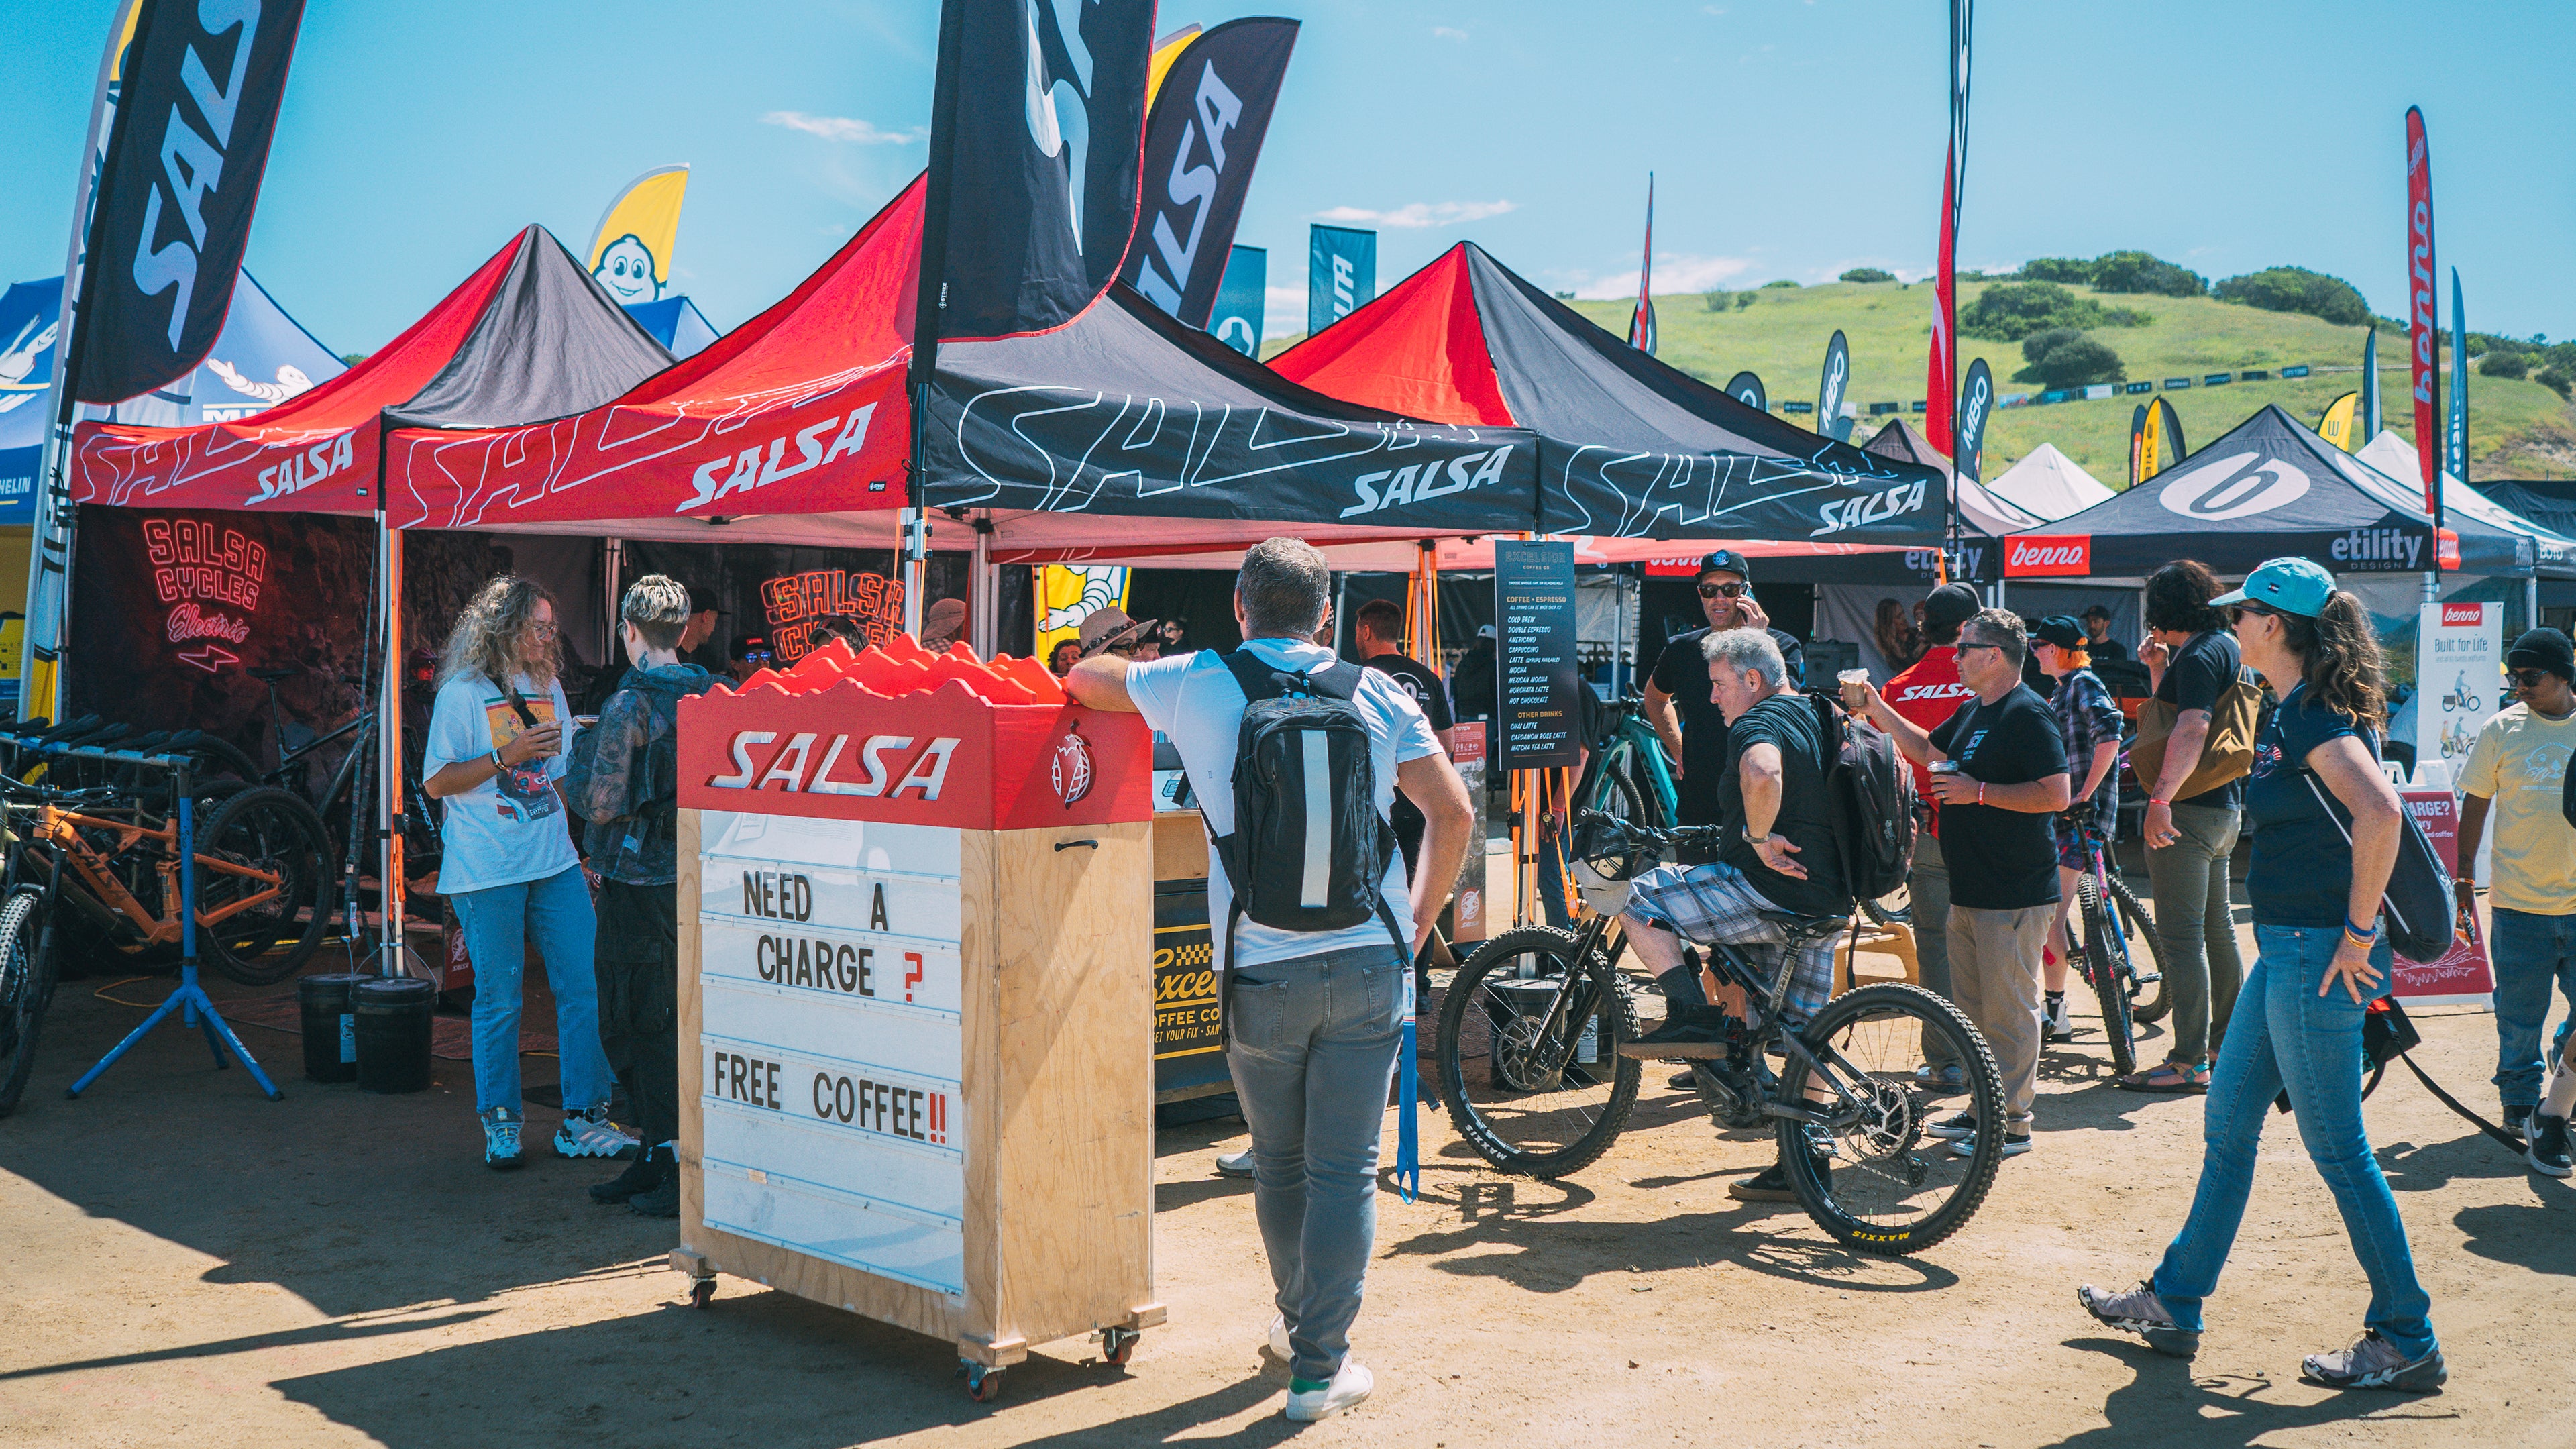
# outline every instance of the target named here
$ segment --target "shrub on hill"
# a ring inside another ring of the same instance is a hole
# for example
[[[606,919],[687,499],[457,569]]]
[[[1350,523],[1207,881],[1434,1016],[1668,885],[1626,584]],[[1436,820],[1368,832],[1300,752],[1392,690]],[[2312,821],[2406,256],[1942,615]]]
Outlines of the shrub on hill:
[[[2565,365],[2554,363],[2538,374],[2534,380],[2556,392],[2563,399],[2571,398],[2571,391],[2576,391],[2576,374],[2572,374]]]
[[[1989,287],[1958,314],[1962,336],[2014,342],[2050,328],[2088,329],[2111,326],[2144,326],[2153,320],[2150,315],[2134,309],[2105,307],[2091,298],[2081,298],[2054,282],[2029,282]]]
[[[2368,305],[2356,288],[2341,279],[2296,267],[2281,266],[2221,281],[2212,290],[2219,299],[2268,310],[2310,315],[2338,325],[2364,326],[2372,319]]]
[[[2209,285],[2199,274],[2141,251],[2130,250],[2110,252],[2092,262],[2091,285],[2104,293],[2179,296],[2198,296],[2206,293]]]
[[[2528,358],[2518,352],[2491,351],[2480,359],[2478,370],[2482,376],[2502,378],[2522,378],[2529,375],[2530,367]]]
[[[1783,288],[1788,289],[1800,289],[1800,284],[1791,279],[1781,278],[1764,283],[1764,289],[1771,289]]]
[[[1843,282],[1864,284],[1892,282],[1896,280],[1894,274],[1882,269],[1870,267],[1857,267],[1843,272],[1838,279]]]
[[[2050,388],[2072,388],[2092,384],[2121,382],[2125,379],[2124,365],[2114,349],[2097,339],[2066,329],[2052,329],[2029,340],[2054,339],[2038,356],[2031,355],[2025,343],[2025,353],[2032,365],[2024,370],[2029,379]]]
[[[2070,285],[2090,285],[2093,277],[2093,263],[2073,258],[2036,258],[2025,263],[2018,274],[2023,281],[2049,282]]]

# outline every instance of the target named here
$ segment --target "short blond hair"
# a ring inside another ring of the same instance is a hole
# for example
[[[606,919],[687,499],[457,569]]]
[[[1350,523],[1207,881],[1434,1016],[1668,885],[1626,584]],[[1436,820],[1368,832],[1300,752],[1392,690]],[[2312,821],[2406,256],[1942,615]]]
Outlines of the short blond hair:
[[[620,609],[621,620],[635,627],[647,646],[656,651],[677,649],[693,613],[687,588],[666,575],[654,574],[639,577],[624,594]]]

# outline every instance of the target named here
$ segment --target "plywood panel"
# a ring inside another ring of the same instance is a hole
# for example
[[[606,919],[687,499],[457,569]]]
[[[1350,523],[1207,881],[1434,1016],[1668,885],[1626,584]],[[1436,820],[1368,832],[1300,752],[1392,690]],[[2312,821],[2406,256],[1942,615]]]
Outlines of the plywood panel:
[[[1209,864],[1207,836],[1203,819],[1195,811],[1190,813],[1157,815],[1152,822],[1153,859],[1151,879],[1157,881],[1206,878]]]

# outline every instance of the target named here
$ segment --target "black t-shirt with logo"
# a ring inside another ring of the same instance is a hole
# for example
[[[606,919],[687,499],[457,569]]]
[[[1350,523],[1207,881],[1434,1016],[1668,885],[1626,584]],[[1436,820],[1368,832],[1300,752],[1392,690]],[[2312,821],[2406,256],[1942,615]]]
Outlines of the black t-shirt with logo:
[[[1825,781],[1825,741],[1814,703],[1801,693],[1774,694],[1745,712],[1729,729],[1731,757],[1719,775],[1720,808],[1726,820],[1742,822],[1744,811],[1740,763],[1743,752],[1762,742],[1776,746],[1782,758],[1781,804],[1772,829],[1796,847],[1795,862],[1807,872],[1803,880],[1784,875],[1767,866],[1741,831],[1737,831],[1720,859],[1741,869],[1755,889],[1781,909],[1816,916],[1843,916],[1853,909],[1832,828],[1831,804]]]
[[[2231,632],[2216,630],[2196,634],[2174,655],[2153,698],[2174,705],[2178,711],[2196,710],[2213,711],[2220,696],[2239,676],[2241,662],[2238,642]],[[2193,796],[2180,797],[2173,803],[2216,809],[2238,809],[2242,802],[2241,778]],[[2141,782],[2151,796],[2157,782],[2149,779]]]
[[[2054,815],[1969,803],[1942,805],[1940,839],[1950,878],[1952,905],[1974,909],[2021,910],[2059,901]],[[2047,704],[2026,687],[2018,685],[1992,705],[1971,699],[1931,734],[1932,745],[1960,765],[1963,776],[1991,785],[2024,784],[2069,772],[2062,733]]]
[[[1702,627],[1673,637],[1661,652],[1651,677],[1654,686],[1673,698],[1683,727],[1683,775],[1678,789],[1681,824],[1711,825],[1723,822],[1718,786],[1730,760],[1728,724],[1711,698],[1711,683],[1702,644],[1710,630]],[[1804,677],[1803,648],[1795,637],[1775,628],[1767,631],[1784,656],[1790,690],[1800,688]]]

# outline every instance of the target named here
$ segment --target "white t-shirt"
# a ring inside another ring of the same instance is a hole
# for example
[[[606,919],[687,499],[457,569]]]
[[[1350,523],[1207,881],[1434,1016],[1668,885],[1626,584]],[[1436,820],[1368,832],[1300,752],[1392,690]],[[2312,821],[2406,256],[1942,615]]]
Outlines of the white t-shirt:
[[[567,729],[557,755],[506,771],[471,789],[443,798],[441,894],[453,894],[549,878],[578,863],[562,803],[553,785],[568,772],[572,736],[571,714],[558,681],[541,692],[524,674],[514,682],[538,722],[562,721]],[[438,690],[424,749],[424,778],[453,763],[486,757],[523,731],[508,694],[481,675],[458,675]]]
[[[1179,752],[1192,789],[1203,807],[1213,837],[1233,832],[1233,778],[1238,732],[1248,699],[1217,651],[1206,650],[1129,666],[1127,692],[1150,727],[1167,735]],[[1400,762],[1441,752],[1423,712],[1398,681],[1380,671],[1364,669],[1353,700],[1367,720],[1371,740],[1376,805],[1382,820],[1390,817]],[[1345,949],[1390,944],[1383,922],[1374,920],[1338,931],[1301,933],[1263,926],[1246,917],[1235,935],[1240,965],[1255,965]],[[1333,651],[1306,642],[1263,638],[1247,644],[1257,658],[1288,670],[1316,670],[1335,663]],[[1208,880],[1209,919],[1221,970],[1232,889],[1211,841]],[[1403,857],[1398,851],[1390,860],[1382,885],[1384,896],[1409,945],[1413,927]]]

